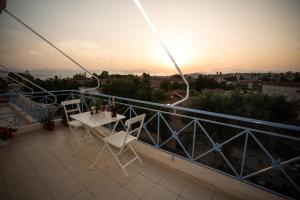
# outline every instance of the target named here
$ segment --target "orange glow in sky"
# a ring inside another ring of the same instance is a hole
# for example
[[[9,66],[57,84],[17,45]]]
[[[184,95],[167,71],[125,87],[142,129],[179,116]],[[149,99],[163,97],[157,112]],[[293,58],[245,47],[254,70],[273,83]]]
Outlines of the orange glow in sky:
[[[296,71],[300,70],[300,0],[294,0],[187,0],[140,0],[160,35],[184,73],[200,72],[204,73],[227,72],[235,72]],[[32,0],[8,0],[7,8],[55,44],[90,70],[107,70],[114,73],[138,73],[145,72],[155,74],[172,74],[177,72],[136,7],[132,0],[63,0],[42,0],[38,1]],[[79,70],[79,69],[26,29],[9,17],[6,13],[1,13],[0,18],[0,59],[2,64],[19,69],[51,69],[55,70],[62,69]]]

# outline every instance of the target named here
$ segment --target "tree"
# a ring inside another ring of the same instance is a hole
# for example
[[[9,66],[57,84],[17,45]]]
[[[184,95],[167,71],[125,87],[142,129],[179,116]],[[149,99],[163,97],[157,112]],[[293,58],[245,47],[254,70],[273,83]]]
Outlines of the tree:
[[[279,122],[285,122],[292,121],[296,120],[297,116],[297,103],[287,101],[286,97],[282,96],[270,96],[259,93],[252,93],[242,94],[241,92],[237,91],[228,96],[217,94],[211,93],[204,91],[196,98],[195,98],[189,106],[193,108],[232,115],[252,118],[270,121]]]
[[[170,80],[163,80],[160,84],[160,88],[166,91],[170,91],[172,88],[172,84]]]
[[[141,99],[150,101],[152,97],[152,91],[151,84],[150,80],[151,78],[150,74],[144,73],[142,75],[142,88],[141,86],[142,91],[140,91],[141,95]]]
[[[174,81],[171,86],[171,87],[173,90],[180,89],[184,89],[185,88],[185,84],[183,83],[177,82],[179,81]]]
[[[181,78],[181,75],[179,74],[175,74],[170,77],[172,78]]]
[[[96,74],[98,73],[93,73],[92,76],[93,74],[92,79],[95,79],[95,77],[99,78],[100,77]]]
[[[80,79],[85,79],[85,74],[81,73],[77,73],[79,74],[74,74],[73,77],[73,79],[82,80]]]
[[[203,75],[199,75],[197,79],[192,83],[192,89],[195,89],[196,91],[200,91],[204,89],[211,89],[218,88],[219,86],[218,82],[213,78],[211,78],[207,76]]]
[[[164,101],[166,97],[165,92],[160,91],[162,90],[157,91],[153,91],[151,87],[151,78],[150,74],[143,73],[140,77],[133,75],[112,75],[115,77],[119,77],[117,78],[111,79],[110,82],[104,84],[102,88],[103,88],[103,92],[106,94],[117,96],[125,97],[129,98],[142,100],[147,101],[152,101],[159,102]]]
[[[109,74],[108,71],[102,71],[100,75],[100,78],[103,79],[108,79],[109,78]]]

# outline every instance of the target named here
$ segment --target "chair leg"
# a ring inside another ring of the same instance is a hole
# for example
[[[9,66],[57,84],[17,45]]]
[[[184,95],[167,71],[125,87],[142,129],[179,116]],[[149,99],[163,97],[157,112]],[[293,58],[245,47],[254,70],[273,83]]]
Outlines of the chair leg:
[[[132,144],[128,144],[128,146],[133,153],[136,157],[141,165],[143,165],[143,163],[141,159],[134,149],[131,145]]]
[[[94,162],[89,168],[89,169],[93,169],[98,162],[98,161],[100,158],[106,146],[104,145],[106,144],[104,144],[101,150],[98,154],[95,161]]]
[[[117,156],[118,155],[119,155],[124,151],[122,150],[116,154],[115,154],[109,145],[105,142],[105,145],[107,145],[107,147],[112,154],[116,161],[119,165],[127,177],[129,177],[129,176],[125,168]]]
[[[76,135],[75,131],[74,130],[70,125],[69,128],[71,130],[73,137],[75,140],[78,146],[74,152],[72,153],[75,154],[79,151],[80,148],[81,150],[82,146],[80,142],[80,140]]]
[[[82,147],[80,143],[78,143],[78,145],[76,149],[76,150],[73,151],[73,155],[76,155],[78,152]]]

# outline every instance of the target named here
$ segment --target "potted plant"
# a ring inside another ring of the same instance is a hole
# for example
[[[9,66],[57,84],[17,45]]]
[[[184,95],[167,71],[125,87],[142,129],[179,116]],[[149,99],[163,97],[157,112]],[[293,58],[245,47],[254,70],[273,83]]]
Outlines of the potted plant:
[[[64,110],[61,112],[62,120],[62,124],[67,127],[69,126],[67,118],[65,113]]]
[[[53,121],[52,116],[51,118],[48,114],[48,116],[41,120],[41,124],[43,128],[44,129],[50,131],[54,130],[55,126],[55,122]]]

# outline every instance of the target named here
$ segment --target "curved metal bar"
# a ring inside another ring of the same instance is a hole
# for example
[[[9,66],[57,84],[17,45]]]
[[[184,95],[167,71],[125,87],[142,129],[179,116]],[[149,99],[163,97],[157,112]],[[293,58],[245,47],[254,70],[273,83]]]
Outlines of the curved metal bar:
[[[173,106],[177,105],[185,101],[189,98],[189,84],[178,65],[174,58],[170,52],[167,47],[161,39],[156,29],[145,11],[141,4],[139,0],[134,0],[135,3],[138,8],[143,16],[150,27],[153,33],[155,34],[156,38],[168,56],[169,58],[173,63],[175,67],[180,75],[182,79],[186,85],[186,96],[182,99],[178,101],[171,104]]]
[[[54,102],[49,104],[46,105],[51,105],[56,104],[57,100],[57,97],[52,93],[48,91],[36,84],[26,78],[22,76],[17,73],[14,72],[10,70],[5,66],[1,64],[0,63],[0,67],[7,71],[8,72],[10,72],[17,76],[23,80],[27,81],[28,82],[41,90],[45,92],[54,97]]]
[[[31,91],[32,92],[28,95],[25,96],[32,96],[34,94],[34,90],[26,85],[13,78],[9,76],[7,77],[13,80],[13,81],[23,86],[24,87],[25,87]]]
[[[90,72],[87,69],[72,58],[63,51],[60,49],[47,39],[36,31],[21,20],[13,14],[6,9],[3,10],[7,13],[7,14],[13,18],[28,29],[37,36],[45,42],[52,47],[57,51],[67,58],[76,65],[82,69],[93,77],[97,80],[97,86],[93,88],[88,88],[84,91],[89,91],[97,89],[100,87],[100,81],[98,77],[94,75]]]

